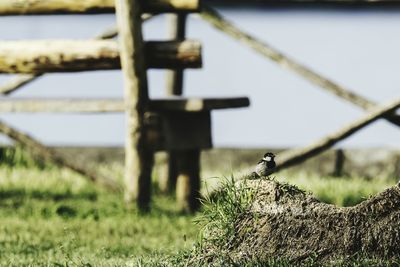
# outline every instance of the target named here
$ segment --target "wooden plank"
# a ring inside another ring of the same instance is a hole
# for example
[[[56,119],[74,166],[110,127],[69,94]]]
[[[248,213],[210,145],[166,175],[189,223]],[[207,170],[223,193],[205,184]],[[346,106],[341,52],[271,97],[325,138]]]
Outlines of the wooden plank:
[[[42,76],[44,74],[37,73],[35,74],[23,74],[19,75],[3,85],[0,86],[0,94],[7,95],[12,93],[25,85],[30,83],[34,81],[38,78]],[[102,40],[111,39],[117,36],[118,35],[117,28],[118,27],[113,27],[111,28],[106,30],[93,38],[96,40]],[[142,14],[142,17],[141,15],[143,21],[147,21],[148,19],[152,18],[152,14]]]
[[[208,4],[224,6],[232,8],[232,7],[247,6],[265,6],[288,7],[306,7],[319,6],[317,7],[326,6],[376,6],[399,6],[400,2],[399,0],[203,0]]]
[[[363,97],[340,85],[331,80],[326,78],[307,67],[299,63],[285,55],[270,45],[250,35],[239,29],[232,23],[227,20],[214,9],[210,7],[204,6],[201,15],[203,19],[204,19],[216,28],[227,34],[233,38],[248,46],[261,55],[275,62],[284,68],[294,72],[310,82],[343,99],[360,107],[365,110],[370,110],[376,106],[376,103]],[[400,115],[394,114],[386,114],[385,118],[392,123],[400,127]]]
[[[172,111],[176,111],[197,112],[218,109],[236,108],[243,107],[248,107],[250,104],[249,98],[245,97],[223,98],[190,98],[177,97],[173,98],[157,99],[152,99],[149,103],[149,109],[156,111],[166,111],[164,110]]]
[[[165,41],[161,42],[147,41],[145,45],[146,63],[148,67],[153,68],[157,68],[162,69],[166,68],[171,69],[198,68],[202,68],[201,43],[193,40],[185,40],[183,41]]]
[[[166,12],[175,12],[180,11],[191,12],[195,12],[199,10],[200,8],[200,0],[145,0],[147,1],[142,1],[143,5],[143,10],[147,12],[153,13]]]
[[[49,98],[4,98],[0,100],[0,112],[7,113],[36,113],[40,112],[51,113],[94,113],[117,112],[125,112],[125,105],[123,100],[119,99],[81,99]],[[216,109],[244,107],[249,106],[249,100],[245,97],[240,98],[206,98],[202,99],[196,98],[172,98],[152,99],[146,105],[153,111],[199,112]]]
[[[136,201],[140,210],[147,210],[150,204],[151,184],[151,176],[154,159],[153,151],[147,146],[146,137],[146,131],[144,119],[144,115],[149,97],[148,93],[147,74],[145,62],[145,50],[142,33],[142,25],[140,0],[117,0],[116,5],[118,29],[120,40],[121,63],[124,80],[124,94],[126,114],[126,132],[125,155],[125,200],[129,203]]]
[[[210,111],[196,112],[183,112],[177,111],[169,112],[160,112],[162,119],[162,127],[164,139],[164,149],[171,150],[205,149],[212,147],[211,124],[211,118]]]
[[[5,113],[37,113],[41,112],[48,113],[93,113],[116,112],[124,112],[125,108],[123,100],[119,99],[47,99],[26,99],[16,98],[12,99],[6,98],[0,100],[0,112]]]
[[[43,160],[51,162],[57,166],[67,168],[86,177],[89,181],[100,184],[104,186],[108,189],[116,192],[121,191],[120,185],[114,180],[103,176],[98,173],[94,170],[89,168],[84,164],[76,162],[70,159],[66,158],[53,149],[47,147],[41,143],[25,133],[21,132],[7,124],[1,121],[0,122],[0,133],[4,134],[20,145],[27,149],[34,157]]]
[[[59,40],[55,41],[4,41],[0,42],[0,73],[32,73],[55,72],[67,72],[95,70],[120,69],[120,63],[118,43],[111,40]],[[166,41],[164,42],[147,42],[144,48],[148,68],[196,68],[201,66],[201,46],[199,42],[193,41],[173,42],[175,41]]]
[[[110,13],[115,13],[115,5],[114,0],[36,0],[32,1],[24,0],[0,0],[0,15],[26,15],[55,14],[87,14]],[[142,2],[144,3],[143,10],[145,12],[158,13],[162,12],[181,11],[192,12],[199,9],[199,0],[147,0]]]

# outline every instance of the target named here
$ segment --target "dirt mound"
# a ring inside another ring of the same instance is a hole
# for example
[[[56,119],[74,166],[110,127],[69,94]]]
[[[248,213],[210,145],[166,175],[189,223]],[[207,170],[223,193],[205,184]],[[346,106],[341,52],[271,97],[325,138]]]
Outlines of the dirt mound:
[[[234,262],[250,261],[256,259],[262,262],[274,258],[284,259],[290,262],[299,262],[312,259],[314,263],[327,263],[359,256],[378,259],[392,259],[400,256],[400,185],[395,186],[353,207],[338,207],[320,202],[311,195],[304,192],[291,185],[281,184],[275,181],[265,179],[263,180],[246,180],[245,186],[241,185],[238,194],[251,191],[254,195],[244,211],[232,218],[232,231],[229,238],[225,238],[225,242],[204,242],[203,255],[208,255],[208,261],[212,262],[215,255],[224,254]],[[217,234],[221,234],[220,226],[216,225],[209,228],[205,234],[206,241]]]

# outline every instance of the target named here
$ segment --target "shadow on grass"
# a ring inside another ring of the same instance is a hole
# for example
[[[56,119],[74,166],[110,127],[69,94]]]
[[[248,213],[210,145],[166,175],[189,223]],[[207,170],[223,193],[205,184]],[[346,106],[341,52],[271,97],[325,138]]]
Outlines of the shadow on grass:
[[[97,192],[82,192],[76,193],[69,191],[60,192],[56,192],[45,190],[27,190],[23,188],[14,188],[12,189],[0,189],[0,203],[2,200],[15,199],[23,199],[27,198],[39,200],[51,200],[56,202],[71,199],[77,200],[81,200],[96,201],[97,199]]]

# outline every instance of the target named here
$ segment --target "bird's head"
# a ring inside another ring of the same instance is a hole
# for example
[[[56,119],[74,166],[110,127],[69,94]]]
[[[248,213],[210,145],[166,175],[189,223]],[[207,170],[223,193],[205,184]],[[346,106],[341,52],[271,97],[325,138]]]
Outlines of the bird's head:
[[[272,160],[276,157],[275,156],[273,153],[269,152],[268,152],[264,155],[263,159],[268,162],[270,161],[274,161]]]

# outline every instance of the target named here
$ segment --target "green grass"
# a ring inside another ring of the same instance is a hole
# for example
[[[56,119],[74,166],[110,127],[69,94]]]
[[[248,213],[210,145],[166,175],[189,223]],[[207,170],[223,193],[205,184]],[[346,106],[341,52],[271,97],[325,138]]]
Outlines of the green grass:
[[[232,258],[232,248],[235,248],[240,237],[251,233],[252,228],[239,228],[242,233],[238,234],[235,222],[251,215],[251,220],[257,221],[257,214],[246,213],[251,205],[257,192],[257,188],[247,186],[247,181],[243,180],[236,182],[232,179],[223,179],[221,187],[216,194],[212,194],[206,201],[202,215],[198,218],[202,227],[202,236],[201,241],[192,252],[192,254],[184,259],[191,266],[211,266],[215,267],[230,266],[250,266],[254,267],[259,266],[294,266],[290,260],[277,258],[259,259],[255,258],[249,260]],[[354,178],[344,177],[340,178],[334,177],[323,177],[323,179],[315,177],[304,180],[304,177],[299,176],[288,179],[291,183],[286,183],[283,178],[278,186],[289,194],[304,192],[302,189],[292,184],[300,185],[304,189],[315,189],[320,199],[325,198],[332,203],[353,205],[362,201],[369,193],[374,194],[390,186],[395,181],[380,181],[376,183],[358,178]],[[372,258],[368,255],[363,254],[363,256],[355,254],[350,258],[343,259],[339,258],[327,266],[399,266],[400,262],[399,259]],[[315,258],[311,255],[302,262],[302,266],[315,266]],[[355,186],[354,190],[349,189],[348,186]],[[277,179],[272,177],[260,179]],[[360,195],[354,195],[356,191]]]
[[[297,175],[285,176],[285,174],[279,174],[276,178],[276,180],[296,185],[300,188],[309,192],[312,192],[315,197],[324,202],[341,206],[353,206],[372,196],[397,183],[397,180],[393,179],[376,177],[378,178],[371,180],[358,177],[334,177],[330,176],[322,177],[315,175],[307,175],[303,173],[298,173]]]
[[[0,266],[106,266],[137,266],[142,258],[159,258],[174,254],[178,251],[191,248],[197,237],[198,229],[193,222],[194,217],[181,215],[176,211],[173,199],[159,196],[154,198],[153,209],[149,214],[140,214],[136,209],[126,207],[123,203],[122,196],[109,193],[96,189],[80,177],[68,171],[55,168],[37,169],[39,168],[11,167],[2,166],[0,170]]]
[[[242,190],[245,194],[237,194],[232,190],[221,197],[208,202],[206,212],[202,215],[203,223],[194,223],[199,220],[198,215],[182,215],[176,210],[174,200],[170,197],[156,195],[153,199],[152,210],[147,214],[141,214],[133,207],[125,207],[122,195],[110,193],[95,187],[80,176],[69,171],[33,161],[21,149],[13,153],[4,150],[0,154],[0,266],[168,266],[176,266],[184,264],[190,257],[189,252],[197,242],[200,229],[207,222],[218,224],[222,230],[221,235],[229,236],[232,231],[230,221],[235,220],[235,216],[245,209],[252,196],[251,191]],[[313,192],[320,200],[344,206],[353,205],[395,183],[395,181],[386,179],[367,180],[360,178],[343,177],[339,178],[329,177],[306,176],[301,174],[286,177],[284,173],[275,179],[295,184],[305,190]],[[98,167],[102,172],[121,179],[123,171],[121,165],[113,164]],[[265,266],[255,260],[255,262],[240,263],[240,266]],[[266,264],[273,266],[285,266],[284,262],[272,260]],[[226,266],[226,262],[221,262],[221,266]]]

